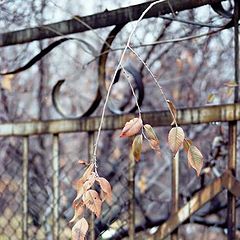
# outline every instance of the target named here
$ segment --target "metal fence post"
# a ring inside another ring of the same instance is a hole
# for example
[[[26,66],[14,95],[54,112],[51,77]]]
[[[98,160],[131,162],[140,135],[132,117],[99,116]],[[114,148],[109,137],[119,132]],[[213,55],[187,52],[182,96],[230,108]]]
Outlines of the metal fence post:
[[[23,201],[22,210],[23,211],[22,216],[22,240],[27,240],[28,238],[28,168],[29,160],[28,156],[29,148],[28,141],[28,137],[23,137],[23,166],[22,185],[22,197]]]
[[[53,135],[53,142],[52,153],[53,161],[52,159],[53,177],[53,210],[52,214],[53,224],[53,239],[55,240],[59,239],[59,200],[60,196],[59,187],[60,187],[59,182],[59,135],[55,134],[57,135]]]

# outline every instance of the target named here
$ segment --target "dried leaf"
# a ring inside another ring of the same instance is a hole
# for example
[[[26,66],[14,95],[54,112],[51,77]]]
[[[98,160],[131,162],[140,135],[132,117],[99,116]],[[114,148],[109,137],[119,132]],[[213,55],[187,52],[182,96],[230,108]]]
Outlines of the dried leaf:
[[[226,83],[224,83],[224,86],[232,88],[237,87],[238,87],[238,84],[233,80],[234,81],[230,81]]]
[[[12,91],[12,82],[11,82],[14,76],[14,74],[8,74],[10,75],[5,75],[2,80],[1,82],[2,88],[8,90],[8,91]]]
[[[208,95],[207,102],[208,103],[212,103],[213,102],[215,98],[215,94],[211,93]]]
[[[95,164],[91,163],[84,173],[82,177],[83,181],[85,182],[90,176],[94,168],[94,165]]]
[[[228,88],[226,92],[227,97],[229,97],[233,96],[234,92],[234,88]]]
[[[83,194],[84,193],[89,189],[91,188],[94,183],[96,179],[96,176],[94,172],[92,172],[90,176],[89,176],[87,181],[83,184],[83,192],[84,190]]]
[[[168,100],[167,99],[168,106],[171,112],[172,113],[174,118],[173,117],[173,121],[171,124],[172,125],[175,123],[174,120],[176,120],[176,117],[177,113],[176,108],[172,101]]]
[[[188,153],[189,148],[192,144],[192,141],[189,139],[185,138],[183,142],[183,147],[185,152]]]
[[[73,217],[70,221],[70,223],[73,223],[78,217],[82,216],[82,215],[84,211],[83,201],[80,202],[74,206],[75,212]]]
[[[176,154],[182,144],[184,140],[185,135],[183,129],[180,127],[175,127],[171,129],[168,135],[168,141],[170,148],[174,155]]]
[[[72,232],[72,240],[84,240],[89,227],[89,226],[85,218],[81,218],[79,221],[78,220],[74,226],[73,225]]]
[[[103,201],[107,200],[106,201],[110,206],[112,202],[112,189],[110,184],[106,179],[102,177],[98,177],[96,180],[99,184],[103,193],[102,194],[102,201]]]
[[[89,189],[86,193],[84,193],[82,200],[83,198],[83,202],[89,210],[93,212],[98,217],[100,216],[101,212],[102,201],[101,200],[98,193],[94,190]]]
[[[142,119],[140,118],[133,118],[133,119],[126,123],[120,135],[120,137],[129,137],[137,134],[141,129],[143,125]]]
[[[146,136],[148,139],[148,141],[152,149],[158,152],[160,152],[160,149],[159,144],[160,144],[159,140],[152,127],[150,126],[152,125],[146,124],[145,123],[144,128]]]
[[[150,140],[149,141],[150,147],[157,152],[161,152],[160,151],[159,141],[157,140],[152,139]]]
[[[154,130],[151,125],[147,124],[145,124],[144,127],[145,133],[147,138],[150,139],[158,140],[157,136],[154,131]]]
[[[192,144],[189,148],[188,153],[188,162],[190,166],[196,170],[198,177],[200,174],[201,170],[203,166],[203,157],[201,153],[197,147],[193,145]]]
[[[132,149],[133,155],[136,161],[139,161],[141,156],[142,149],[142,145],[143,139],[142,135],[137,135],[134,139],[132,145]]]

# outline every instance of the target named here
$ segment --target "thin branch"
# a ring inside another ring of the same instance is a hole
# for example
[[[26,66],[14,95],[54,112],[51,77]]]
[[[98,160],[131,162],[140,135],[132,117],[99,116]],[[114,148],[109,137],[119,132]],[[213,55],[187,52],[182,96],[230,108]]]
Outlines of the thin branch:
[[[94,163],[95,167],[95,171],[97,171],[97,150],[100,136],[103,123],[106,109],[108,101],[112,87],[118,71],[122,65],[123,60],[127,50],[129,48],[132,37],[139,23],[150,9],[157,4],[163,2],[165,2],[165,0],[161,0],[151,3],[141,15],[135,24],[130,34],[125,47],[122,53],[120,60],[114,73],[109,87],[107,93],[102,112],[100,123],[98,130],[95,144],[93,154],[92,162]]]

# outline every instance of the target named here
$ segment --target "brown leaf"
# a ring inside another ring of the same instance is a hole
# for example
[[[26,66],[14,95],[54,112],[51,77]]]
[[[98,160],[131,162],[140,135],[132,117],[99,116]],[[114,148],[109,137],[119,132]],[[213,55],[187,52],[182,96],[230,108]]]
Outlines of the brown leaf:
[[[183,147],[185,152],[188,153],[189,148],[192,144],[192,141],[190,139],[186,138],[185,138],[183,142]]]
[[[150,140],[149,141],[150,147],[157,152],[161,152],[160,151],[159,141],[157,140],[152,139]]]
[[[171,129],[168,135],[168,141],[170,148],[174,155],[176,154],[182,144],[184,140],[185,135],[183,129],[180,127],[175,127]]]
[[[89,227],[89,226],[85,218],[81,218],[79,221],[78,220],[74,226],[73,225],[72,232],[72,240],[84,240]]]
[[[91,163],[86,170],[83,175],[82,178],[84,182],[89,178],[94,168],[94,165],[95,164]]]
[[[103,193],[102,196],[102,201],[103,201],[107,200],[106,201],[110,206],[112,202],[112,189],[110,184],[106,179],[102,177],[98,177],[96,180],[99,184]]]
[[[134,139],[132,145],[132,149],[133,155],[136,161],[139,161],[141,156],[142,149],[142,145],[143,139],[142,135],[137,135]]]
[[[160,143],[158,138],[154,131],[154,129],[150,126],[152,125],[146,124],[144,126],[145,134],[148,139],[148,141],[152,149],[158,152],[160,152],[160,148],[159,145]]]
[[[168,100],[167,101],[169,109],[170,110],[174,117],[173,116],[173,122],[170,124],[172,125],[176,122],[174,120],[176,120],[176,117],[177,113],[176,108],[172,101]]]
[[[147,180],[145,176],[141,176],[139,182],[138,180],[137,185],[140,190],[141,194],[144,194],[146,192],[147,188]]]
[[[141,129],[143,125],[142,119],[140,118],[135,118],[131,119],[129,122],[128,121],[125,125],[120,135],[120,137],[129,137],[137,134]]]
[[[158,140],[158,138],[154,131],[154,130],[151,125],[147,124],[145,124],[144,127],[145,133],[147,138],[150,139]]]
[[[73,223],[80,215],[81,217],[84,211],[83,201],[82,201],[80,202],[74,206],[75,212],[73,217],[70,221],[70,223]]]
[[[96,177],[95,173],[93,171],[90,176],[89,176],[87,181],[83,184],[83,189],[84,193],[89,189],[91,188],[95,181]]]
[[[203,166],[203,157],[201,153],[197,147],[193,145],[192,144],[189,148],[188,153],[188,162],[190,166],[196,170],[198,177],[200,174],[201,170]]]
[[[102,201],[101,200],[98,193],[94,190],[89,189],[86,193],[84,193],[82,200],[83,198],[83,202],[89,210],[93,212],[98,217],[100,216],[101,212]]]

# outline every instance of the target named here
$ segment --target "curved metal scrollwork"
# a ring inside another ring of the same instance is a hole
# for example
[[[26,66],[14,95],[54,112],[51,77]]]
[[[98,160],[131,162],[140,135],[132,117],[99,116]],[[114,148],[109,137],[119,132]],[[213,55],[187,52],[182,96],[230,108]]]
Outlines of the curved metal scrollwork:
[[[222,2],[218,2],[218,3],[211,4],[212,9],[217,13],[222,16],[222,17],[227,18],[229,19],[233,17],[233,15],[232,11],[224,9],[223,4],[222,6]]]
[[[77,119],[81,117],[86,117],[91,115],[96,109],[99,105],[101,101],[102,98],[101,95],[99,88],[98,88],[96,96],[89,108],[82,114],[75,116],[69,116],[66,114],[64,112],[60,104],[60,91],[62,84],[66,81],[64,80],[59,80],[54,86],[52,92],[52,99],[53,105],[55,109],[62,117],[66,118]]]
[[[111,49],[111,45],[118,33],[121,31],[125,24],[123,25],[117,25],[109,34],[101,50],[101,53],[99,58],[98,71],[98,77],[100,89],[102,96],[106,96],[107,92],[106,85],[106,64],[108,56],[109,53]],[[124,66],[124,68],[133,78],[136,86],[135,89],[138,94],[137,93],[138,103],[140,107],[144,98],[144,88],[142,80],[142,75],[130,64],[126,66]],[[131,99],[130,99],[122,105],[121,105],[119,109],[116,108],[110,98],[109,100],[108,107],[111,112],[115,114],[119,114],[123,113],[127,106],[130,102]],[[119,69],[117,73],[116,77],[114,80],[114,84],[116,84],[119,80],[122,69]],[[136,111],[137,107],[135,104],[128,112],[132,112],[131,113]]]

